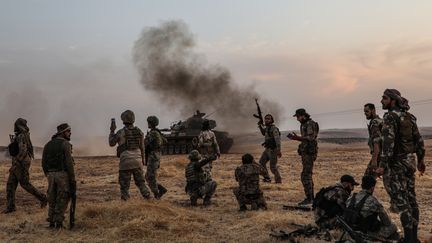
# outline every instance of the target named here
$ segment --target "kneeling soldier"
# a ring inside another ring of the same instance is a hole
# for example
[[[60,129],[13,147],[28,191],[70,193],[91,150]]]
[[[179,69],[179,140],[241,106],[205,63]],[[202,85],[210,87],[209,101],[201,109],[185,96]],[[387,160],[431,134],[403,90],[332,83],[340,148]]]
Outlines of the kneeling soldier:
[[[235,173],[235,178],[239,183],[239,187],[234,189],[234,195],[235,195],[240,207],[239,211],[243,211],[247,210],[246,204],[250,204],[253,210],[263,209],[267,209],[266,201],[263,196],[263,192],[260,190],[259,181],[259,175],[265,176],[266,172],[264,168],[260,165],[255,162],[253,156],[250,154],[246,154],[242,156],[242,165],[236,168]]]
[[[185,190],[190,197],[191,205],[196,207],[198,198],[204,198],[203,205],[211,205],[211,198],[215,191],[217,186],[217,183],[211,179],[206,178],[206,175],[202,168],[204,166],[210,162],[216,159],[216,155],[212,155],[202,160],[200,153],[196,150],[192,150],[188,156],[190,161],[186,167],[185,172],[187,183]]]

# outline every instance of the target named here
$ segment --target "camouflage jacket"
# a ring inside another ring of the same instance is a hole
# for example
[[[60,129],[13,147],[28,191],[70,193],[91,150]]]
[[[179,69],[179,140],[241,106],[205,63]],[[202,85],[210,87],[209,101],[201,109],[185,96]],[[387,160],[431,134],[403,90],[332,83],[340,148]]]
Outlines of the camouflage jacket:
[[[390,110],[383,116],[382,141],[382,149],[380,167],[398,167],[405,168],[408,166],[403,163],[409,153],[416,153],[419,160],[423,160],[425,152],[424,142],[418,130],[416,118],[408,112],[396,110]]]
[[[306,138],[306,140],[301,142],[298,149],[298,153],[301,154],[316,154],[318,151],[317,142],[317,138],[319,130],[319,128],[318,123],[309,118],[310,119],[306,120],[303,124],[302,122],[300,128],[301,136],[302,138]]]
[[[30,162],[32,158],[32,154],[28,147],[32,146],[26,143],[28,143],[26,137],[26,136],[30,136],[28,134],[20,133],[16,135],[15,140],[18,144],[19,152],[16,156],[14,156],[12,160],[12,164],[15,165],[19,164],[22,162]]]
[[[146,151],[147,150],[149,150],[151,152],[159,152],[161,148],[161,147],[166,141],[162,134],[158,129],[154,128],[153,128],[146,134],[144,142],[145,142]]]
[[[263,146],[267,148],[276,149],[279,151],[281,151],[281,141],[280,132],[278,128],[273,124],[271,124],[271,125],[263,127],[261,124],[259,127],[262,134],[265,138],[265,143],[264,141]]]
[[[209,130],[204,130],[206,131],[201,131],[198,137],[198,147],[200,148],[201,152],[201,154],[210,154],[215,153],[220,154],[220,151],[218,143],[216,139],[216,137],[213,131]]]
[[[185,169],[185,175],[187,183],[185,190],[187,192],[192,192],[196,190],[201,186],[205,184],[208,180],[204,172],[205,171],[201,168],[213,160],[211,159],[213,158],[206,158],[199,161],[190,161],[187,165]]]
[[[124,127],[116,132],[118,133],[111,132],[109,135],[109,145],[114,146],[118,144],[117,150],[117,154],[120,159],[119,170],[127,170],[139,168],[142,168],[142,165],[144,157],[144,144],[142,138],[137,149],[129,150],[127,148],[127,144],[126,131],[129,127]],[[141,134],[141,137],[143,137],[143,132],[138,129]],[[128,129],[134,128],[132,129],[138,128],[133,126],[132,126]]]
[[[368,143],[370,149],[370,153],[373,154],[374,152],[374,146],[375,144],[379,144],[380,147],[381,145],[381,131],[383,124],[383,119],[381,119],[377,114],[377,116],[371,119],[368,125],[368,132],[369,136]]]
[[[324,197],[328,200],[334,202],[336,202],[343,210],[346,206],[346,202],[349,197],[350,193],[345,190],[342,184],[343,183],[337,183],[333,188],[324,194]]]
[[[262,166],[255,162],[251,163],[253,164],[244,164],[236,168],[235,173],[235,178],[237,182],[238,180],[240,192],[243,194],[256,194],[261,192],[260,188],[259,183],[260,178],[259,177],[260,175],[265,176],[266,174],[265,170]]]
[[[348,206],[351,202],[351,200],[355,200],[355,204],[353,205],[357,205],[361,200],[364,197],[368,194],[370,195],[366,200],[363,206],[360,211],[360,215],[364,218],[370,218],[379,222],[381,226],[382,225],[385,226],[390,226],[391,224],[391,220],[390,218],[384,209],[383,205],[380,203],[376,197],[372,195],[366,190],[361,190],[360,192],[355,194],[348,199],[347,204]],[[371,224],[374,222],[370,222]]]

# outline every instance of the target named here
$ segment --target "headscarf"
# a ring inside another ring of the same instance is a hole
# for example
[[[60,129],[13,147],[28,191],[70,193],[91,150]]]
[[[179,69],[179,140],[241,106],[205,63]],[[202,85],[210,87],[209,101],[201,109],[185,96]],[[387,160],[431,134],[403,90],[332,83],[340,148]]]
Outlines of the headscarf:
[[[30,137],[29,129],[27,125],[27,121],[26,120],[22,118],[19,118],[15,121],[14,126],[14,131],[16,135],[17,136],[21,134],[23,135],[24,141],[26,143],[29,156],[32,158],[34,158],[34,152],[32,143]]]
[[[404,111],[408,111],[410,108],[409,104],[407,99],[401,96],[401,94],[398,90],[394,89],[386,89],[383,94],[394,100],[396,100],[396,104],[400,109]]]

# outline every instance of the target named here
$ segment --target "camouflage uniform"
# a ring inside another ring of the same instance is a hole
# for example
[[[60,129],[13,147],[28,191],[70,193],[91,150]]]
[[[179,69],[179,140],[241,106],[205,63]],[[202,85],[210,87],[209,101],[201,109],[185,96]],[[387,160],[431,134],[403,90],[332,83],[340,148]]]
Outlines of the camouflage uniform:
[[[145,177],[150,188],[155,197],[155,198],[159,198],[168,190],[157,182],[157,171],[160,167],[160,161],[161,153],[160,148],[163,142],[163,137],[160,131],[155,128],[153,128],[146,134],[145,141],[147,157],[147,169]]]
[[[374,153],[374,145],[378,143],[380,150],[380,155],[382,151],[381,147],[382,139],[382,133],[383,119],[381,119],[377,114],[370,122],[368,126],[369,139],[368,140],[368,145],[370,149],[370,154],[373,155]],[[382,177],[383,177],[383,184],[386,191],[390,196],[390,183],[389,172],[386,168],[385,172]],[[377,174],[373,171],[373,169],[377,169],[372,167],[372,159],[371,159],[364,174],[365,175],[370,175],[374,177],[375,178],[377,178]],[[391,208],[395,208],[397,207],[392,205],[394,205],[392,200],[390,200]],[[380,156],[378,156],[377,161],[378,162],[377,166],[379,166],[380,158]]]
[[[262,134],[265,138],[265,141],[262,145],[266,148],[263,152],[259,161],[259,164],[263,167],[265,171],[265,176],[263,177],[267,180],[270,180],[270,176],[267,169],[266,165],[269,160],[270,162],[270,170],[274,175],[276,183],[281,183],[281,177],[278,168],[277,164],[278,158],[278,151],[281,151],[281,141],[279,129],[273,124],[263,127],[260,125],[259,127]]]
[[[43,170],[48,179],[48,194],[49,208],[47,221],[53,224],[62,225],[64,218],[64,214],[67,208],[70,199],[71,191],[75,190],[76,182],[74,170],[74,161],[72,155],[72,145],[64,138],[60,136],[54,136],[44,147],[42,161]]]
[[[307,139],[307,141],[302,141],[298,148],[298,154],[301,156],[303,169],[301,173],[301,181],[303,185],[305,194],[307,198],[312,199],[314,196],[314,186],[312,177],[313,171],[313,164],[317,157],[318,148],[317,143],[317,138],[319,130],[318,125],[316,122],[309,118],[304,122],[300,126],[301,137]]]
[[[383,135],[381,160],[379,166],[388,170],[390,188],[389,193],[391,199],[398,208],[400,215],[400,219],[405,232],[412,231],[416,238],[419,219],[419,211],[415,191],[415,182],[416,162],[414,152],[419,160],[423,159],[425,154],[424,143],[417,126],[415,117],[408,112],[395,109],[391,109],[384,116],[384,123],[382,131]]]
[[[258,209],[260,208],[267,209],[267,205],[262,192],[260,188],[259,181],[259,175],[266,176],[266,171],[262,166],[254,162],[250,164],[244,164],[236,168],[235,173],[235,177],[239,184],[239,187],[234,188],[233,191],[236,198],[241,209],[246,207],[246,204],[251,204],[253,209]]]
[[[25,119],[19,118],[15,124],[16,135],[15,140],[18,144],[19,152],[17,155],[12,158],[12,165],[9,171],[9,177],[8,177],[6,190],[7,196],[7,207],[4,213],[15,211],[15,194],[18,184],[19,184],[28,192],[33,195],[41,202],[41,206],[45,206],[47,201],[47,196],[38,190],[30,183],[29,170],[33,156],[33,149],[30,138],[27,125]]]
[[[185,169],[185,175],[187,182],[185,189],[186,193],[190,196],[191,205],[196,206],[198,198],[204,198],[204,204],[206,205],[210,204],[210,200],[216,189],[217,183],[211,179],[207,178],[203,169],[203,166],[215,159],[215,155],[212,155],[201,160],[201,156],[197,150],[192,150],[189,156],[190,161]]]
[[[331,187],[328,191],[324,193],[324,199],[326,203],[320,207],[321,206],[317,206],[314,211],[315,221],[318,226],[322,228],[326,228],[331,229],[336,226],[336,215],[341,215],[346,207],[346,202],[350,195],[350,193],[344,188],[342,183],[338,183]]]
[[[379,238],[384,239],[393,239],[398,238],[397,228],[395,224],[393,223],[381,204],[376,197],[375,197],[367,190],[362,189],[359,193],[353,194],[347,201],[346,205],[350,205],[351,201],[354,200],[354,206],[357,206],[364,197],[368,196],[365,201],[363,206],[360,210],[360,216],[365,219],[367,224],[366,228],[369,228],[363,232],[370,236]]]
[[[220,150],[214,132],[210,130],[204,130],[206,131],[201,131],[198,137],[198,145],[200,152],[203,157],[207,157],[214,154],[220,154]],[[203,169],[206,174],[206,178],[211,179],[212,177],[211,171],[212,169],[212,162],[210,162],[204,166]]]
[[[125,200],[129,199],[129,192],[131,177],[132,175],[135,183],[143,197],[147,199],[150,197],[150,193],[145,183],[143,172],[144,148],[143,139],[144,136],[142,132],[139,128],[132,125],[124,125],[126,126],[115,133],[112,130],[109,136],[109,142],[110,146],[114,146],[118,143],[117,151],[117,155],[120,159],[119,168],[119,182],[121,194],[121,199]]]

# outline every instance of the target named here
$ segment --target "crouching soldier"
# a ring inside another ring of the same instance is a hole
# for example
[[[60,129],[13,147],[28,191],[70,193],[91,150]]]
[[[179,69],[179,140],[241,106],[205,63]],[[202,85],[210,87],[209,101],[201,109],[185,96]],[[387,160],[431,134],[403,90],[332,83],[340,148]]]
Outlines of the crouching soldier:
[[[76,192],[76,182],[74,170],[74,161],[72,155],[72,145],[69,143],[71,134],[71,127],[65,123],[57,126],[57,132],[45,146],[43,150],[42,163],[43,170],[48,179],[48,198],[49,208],[47,221],[50,223],[49,228],[63,228],[64,215],[71,197],[72,193]]]
[[[344,175],[340,178],[340,182],[335,184],[334,186],[330,186],[322,189],[317,193],[314,199],[313,207],[315,216],[315,222],[320,228],[331,229],[336,228],[336,215],[342,216],[344,211],[346,207],[346,202],[354,188],[354,186],[359,185],[352,176],[348,175]]]
[[[362,189],[359,193],[355,193],[347,200],[347,208],[344,213],[344,219],[354,230],[358,230],[370,236],[382,241],[385,240],[399,240],[400,237],[396,226],[385,211],[382,205],[375,196],[372,195],[374,191],[376,183],[376,179],[372,176],[368,175],[362,178]]]
[[[217,183],[211,179],[207,178],[205,173],[202,167],[212,161],[216,160],[216,155],[212,155],[202,160],[200,153],[196,150],[192,150],[188,156],[190,161],[186,167],[185,174],[187,182],[185,190],[190,197],[191,205],[196,207],[198,198],[203,198],[203,205],[211,205],[211,198],[215,191],[217,186]]]
[[[265,176],[266,172],[264,168],[260,165],[255,162],[253,156],[250,154],[244,154],[242,157],[242,165],[236,168],[235,173],[235,177],[239,184],[239,186],[233,190],[240,207],[239,211],[243,211],[247,210],[247,204],[251,204],[252,210],[267,209],[267,205],[262,192],[259,185],[259,175]]]

